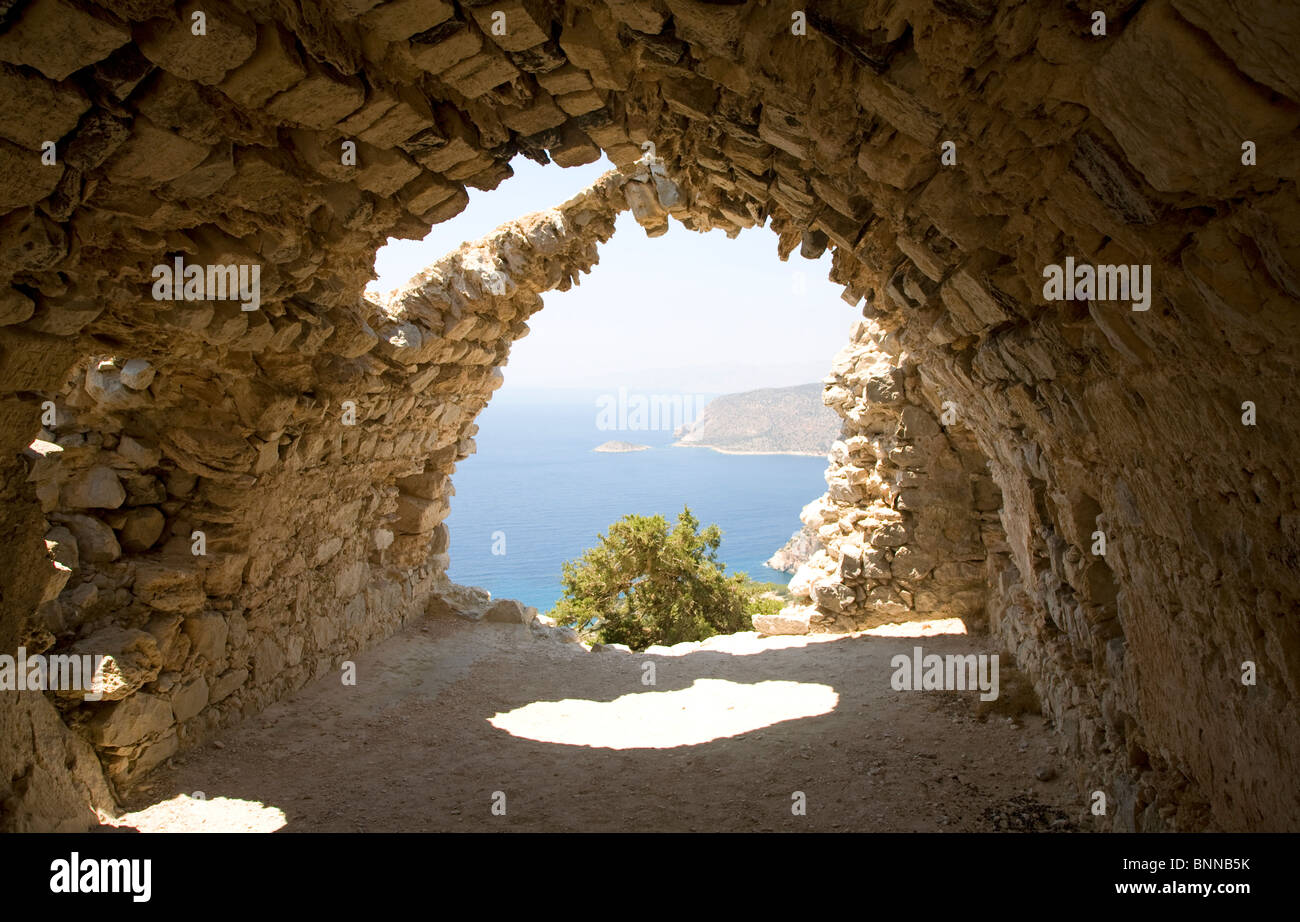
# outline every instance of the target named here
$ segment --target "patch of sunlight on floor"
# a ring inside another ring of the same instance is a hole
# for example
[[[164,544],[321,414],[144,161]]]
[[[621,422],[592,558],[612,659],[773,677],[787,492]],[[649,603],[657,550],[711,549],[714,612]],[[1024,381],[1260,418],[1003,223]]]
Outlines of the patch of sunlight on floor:
[[[682,642],[671,646],[655,645],[646,648],[640,655],[671,656],[684,656],[702,652],[726,653],[732,655],[750,655],[766,653],[773,650],[807,646],[811,644],[831,642],[843,639],[846,635],[838,634],[777,635],[765,636],[753,631],[714,635],[699,642]]]
[[[963,635],[968,633],[964,622],[959,618],[944,619],[888,624],[865,630],[861,634],[871,636],[904,637],[920,637],[940,635]]]
[[[182,794],[174,798],[154,804],[140,811],[105,819],[105,825],[129,827],[146,832],[273,832],[285,826],[288,820],[280,809],[252,801],[220,797],[209,800]]]
[[[838,694],[828,685],[775,680],[744,684],[718,679],[696,679],[691,687],[679,690],[632,693],[607,702],[576,699],[533,703],[489,718],[490,724],[517,737],[544,742],[612,749],[671,748],[694,745],[741,734],[786,721],[828,714],[838,705]]]

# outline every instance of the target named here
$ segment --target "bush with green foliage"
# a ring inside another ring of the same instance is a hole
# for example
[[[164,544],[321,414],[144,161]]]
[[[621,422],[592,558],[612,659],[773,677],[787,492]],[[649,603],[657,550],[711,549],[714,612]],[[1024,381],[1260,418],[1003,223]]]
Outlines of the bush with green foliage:
[[[760,594],[784,588],[752,583],[744,573],[725,574],[725,565],[716,561],[722,533],[715,524],[699,530],[699,520],[685,507],[672,528],[663,516],[628,515],[613,524],[580,559],[563,563],[563,597],[549,614],[559,623],[576,628],[583,639],[625,644],[636,651],[651,645],[698,641],[714,634],[751,630],[750,614],[767,610],[776,600],[759,598]]]

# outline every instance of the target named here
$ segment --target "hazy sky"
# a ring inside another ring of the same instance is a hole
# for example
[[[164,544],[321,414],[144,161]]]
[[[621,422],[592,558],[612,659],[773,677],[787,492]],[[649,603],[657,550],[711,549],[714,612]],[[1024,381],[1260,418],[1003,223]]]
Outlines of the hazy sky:
[[[749,229],[731,241],[722,232],[692,233],[673,220],[666,235],[648,239],[628,211],[622,213],[614,237],[599,250],[599,263],[571,291],[544,293],[545,307],[528,321],[532,332],[513,346],[505,372],[505,392],[554,387],[613,388],[714,393],[811,382],[824,376],[836,351],[846,344],[850,326],[860,313],[839,299],[841,289],[827,281],[830,254],[813,263],[794,254],[786,264],[777,259],[775,234],[764,228]],[[469,207],[457,217],[434,227],[423,241],[393,240],[378,253],[373,291],[388,292],[464,241],[479,238],[506,221],[563,203],[611,167],[607,160],[577,168],[542,167],[519,156],[512,162],[516,175],[491,192],[472,190]]]

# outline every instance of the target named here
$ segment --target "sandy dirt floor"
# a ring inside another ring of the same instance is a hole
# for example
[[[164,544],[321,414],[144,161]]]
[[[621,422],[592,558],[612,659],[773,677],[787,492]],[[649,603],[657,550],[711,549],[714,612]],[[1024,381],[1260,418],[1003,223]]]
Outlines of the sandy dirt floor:
[[[1074,773],[1039,716],[974,715],[977,692],[894,691],[890,658],[922,644],[925,653],[993,653],[980,636],[932,634],[919,639],[879,633],[804,637],[725,636],[655,654],[598,651],[535,636],[526,626],[426,620],[358,656],[355,687],[328,676],[246,722],[167,762],[127,802],[117,828],[156,831],[910,831],[1074,830],[1088,826]],[[802,792],[807,814],[795,815],[796,793]]]

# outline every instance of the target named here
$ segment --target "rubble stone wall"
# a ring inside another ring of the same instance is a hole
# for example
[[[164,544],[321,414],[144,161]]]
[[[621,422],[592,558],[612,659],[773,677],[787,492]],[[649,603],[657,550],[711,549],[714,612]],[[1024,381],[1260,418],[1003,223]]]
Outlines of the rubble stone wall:
[[[450,472],[536,295],[592,263],[606,207],[552,259],[511,240],[461,256],[475,267],[384,306],[363,300],[376,249],[389,237],[416,238],[510,176],[512,157],[629,165],[651,141],[666,171],[628,184],[620,200],[656,235],[672,214],[692,230],[774,227],[780,256],[834,250],[832,275],[897,360],[896,450],[936,453],[944,486],[910,485],[911,464],[877,457],[869,429],[844,439],[827,511],[841,547],[893,547],[888,579],[847,575],[853,603],[929,604],[912,571],[892,569],[926,521],[908,490],[960,498],[933,519],[968,553],[948,562],[964,609],[980,566],[988,621],[1028,672],[1068,741],[1094,765],[1117,828],[1296,829],[1300,670],[1296,399],[1300,273],[1295,147],[1300,119],[1300,22],[1287,5],[1245,0],[1103,0],[1085,5],[987,0],[811,0],[804,4],[691,0],[235,0],[34,0],[0,5],[0,500],[0,647],[69,648],[103,630],[121,630],[121,687],[158,672],[121,699],[56,713],[52,695],[0,694],[0,795],[6,828],[69,828],[109,795],[90,745],[124,784],[186,733],[255,709],[402,620],[442,569]],[[1066,262],[1151,267],[1148,309],[1119,300],[1045,300],[1043,268]],[[258,267],[260,303],[248,312],[232,299],[155,300],[153,270],[180,257],[189,264]],[[515,259],[544,270],[517,293],[495,293]],[[861,403],[856,357],[834,398],[848,409]],[[929,426],[912,407],[956,406],[956,422]],[[356,402],[356,425],[344,427],[342,400]],[[193,532],[206,532],[206,556],[192,554]],[[987,521],[996,487],[1001,534]],[[874,543],[901,526],[903,545]]]
[[[901,353],[898,338],[871,321],[860,321],[853,329],[850,343],[835,357],[823,399],[844,418],[843,428],[829,455],[826,494],[803,510],[801,520],[815,531],[822,548],[798,569],[790,584],[792,594],[803,600],[811,631],[849,631],[907,620],[960,618],[974,626],[984,626],[987,544],[1004,545],[997,511],[1001,503],[984,459],[969,432],[931,407],[915,365]]]

